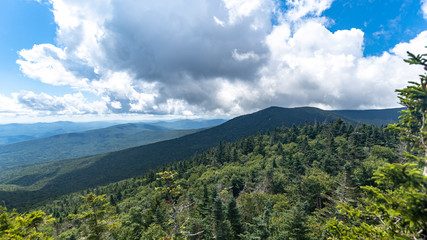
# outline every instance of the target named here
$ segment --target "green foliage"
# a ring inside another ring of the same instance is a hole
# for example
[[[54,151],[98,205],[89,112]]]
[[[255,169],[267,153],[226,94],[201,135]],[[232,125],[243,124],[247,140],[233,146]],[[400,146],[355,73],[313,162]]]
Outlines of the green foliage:
[[[326,219],[335,217],[342,221],[343,213],[331,210],[340,199],[360,199],[361,190],[352,190],[351,186],[368,182],[372,175],[367,174],[379,163],[391,162],[395,158],[393,146],[397,144],[394,134],[376,126],[360,125],[354,127],[342,121],[328,123],[289,127],[281,127],[265,133],[241,139],[233,143],[221,142],[218,146],[194,155],[187,160],[169,164],[149,172],[144,175],[62,197],[44,204],[41,209],[56,218],[55,223],[43,226],[50,231],[48,236],[61,239],[97,238],[108,239],[265,239],[324,239],[326,235]],[[382,184],[372,181],[375,187],[383,187]],[[350,205],[358,201],[347,201]],[[405,172],[411,177],[410,171]]]
[[[240,239],[240,233],[241,235],[244,231],[243,225],[241,221],[241,215],[239,209],[238,209],[236,201],[234,197],[231,197],[229,201],[227,207],[227,219],[230,223],[232,232],[232,239],[236,240]]]
[[[286,216],[285,221],[283,228],[282,237],[284,237],[284,239],[295,240],[307,240],[308,238],[308,232],[309,230],[307,224],[306,226],[307,218],[306,208],[305,204],[300,204],[300,205],[292,207],[288,212]]]
[[[426,192],[427,180],[416,167],[414,164],[386,164],[375,172],[374,177],[379,187],[369,186],[362,187],[366,195],[356,207],[343,203],[339,207],[341,213],[345,215],[346,221],[331,220],[328,224],[329,229],[336,239],[354,239],[355,236],[368,238],[385,239],[417,239],[424,236],[424,232],[427,227],[427,197]]]
[[[115,221],[116,216],[113,215],[113,210],[109,207],[109,203],[106,200],[106,195],[100,195],[98,196],[90,192],[87,196],[82,196],[83,203],[81,212],[77,214],[70,214],[70,218],[79,220],[84,224],[82,228],[84,237],[85,235],[89,239],[102,239],[111,233],[113,233],[116,228],[121,224]]]
[[[20,214],[14,211],[8,212],[6,208],[0,206],[0,239],[39,239],[41,240],[54,239],[49,236],[49,230],[45,231],[40,231],[45,225],[55,220],[49,215],[40,210],[31,212],[26,214]]]
[[[231,161],[236,163],[242,161],[242,156],[246,157],[252,153],[262,158],[269,154],[265,151],[272,144],[277,144],[279,140],[283,144],[306,144],[299,140],[312,139],[322,130],[321,124],[318,128],[310,124],[304,129],[299,129],[297,125],[321,123],[335,120],[341,117],[348,123],[357,122],[332,112],[308,107],[288,109],[272,107],[261,111],[236,118],[216,127],[175,139],[164,141],[111,153],[76,159],[69,159],[5,170],[0,172],[0,200],[4,200],[8,206],[23,209],[30,207],[37,203],[69,193],[83,190],[92,187],[99,186],[137,176],[169,163],[189,158],[197,152],[201,152],[216,146],[220,142],[224,143],[217,148],[216,154],[208,155],[220,165]],[[93,148],[94,141],[75,134],[75,143],[89,155]],[[337,156],[330,155],[331,159],[330,163],[324,161],[323,168],[328,174],[338,171]],[[54,155],[63,153],[56,147],[44,145],[28,152],[42,151]],[[265,136],[256,136],[256,134],[274,130],[283,126],[290,127],[296,125],[286,133],[270,133]],[[336,131],[331,129],[333,134],[338,134],[343,131],[356,134],[353,130],[349,131],[349,124],[337,124]],[[303,173],[305,167],[297,155],[296,158],[290,158],[299,173]],[[365,133],[357,134],[361,138],[354,141],[372,141],[375,134],[369,129],[369,135],[365,137]],[[118,141],[114,140],[112,144],[99,144],[112,151],[116,145],[127,142],[120,137]],[[245,137],[250,137],[241,141],[239,148],[229,146],[226,142],[236,141]],[[377,145],[384,145],[385,136],[381,133]],[[31,161],[35,156],[21,154],[25,160]],[[186,170],[187,166],[179,166],[182,162],[177,164],[177,171]],[[136,137],[135,141],[129,141],[133,144],[147,138]],[[83,147],[79,145],[83,140],[88,141]],[[73,147],[65,147],[65,152],[71,151]],[[301,150],[312,155],[310,162],[316,157],[312,153]],[[111,135],[116,136],[119,131],[115,130]],[[67,154],[68,159],[77,155]],[[393,138],[389,142],[393,146]],[[299,135],[304,135],[297,140]],[[127,132],[133,134],[132,130]],[[279,164],[278,159],[275,164]]]
[[[401,104],[407,108],[402,110],[399,122],[390,126],[390,128],[399,131],[399,137],[406,145],[406,158],[413,161],[414,160],[419,162],[424,168],[424,175],[427,176],[427,75],[420,75],[420,82],[408,82],[411,84],[405,88],[396,90]],[[423,66],[425,71],[427,69],[427,54],[423,54],[415,55],[409,52],[408,51],[409,59],[405,60],[406,63]]]
[[[414,162],[418,164],[407,163],[387,163],[377,169],[373,177],[375,184],[360,187],[365,193],[356,206],[343,202],[338,206],[342,215],[341,219],[335,217],[328,222],[328,229],[333,239],[427,239],[427,141],[427,128],[426,124],[427,110],[427,75],[420,75],[420,83],[410,82],[411,86],[398,90],[400,103],[407,108],[401,111],[400,121],[388,128],[399,131],[399,137],[406,149],[402,157],[409,162]],[[410,57],[406,62],[423,66],[427,71],[427,54],[419,55],[408,53]],[[390,162],[397,159],[387,150],[377,147],[373,152],[372,158],[385,159]],[[424,174],[419,169],[420,165],[424,167]]]
[[[220,196],[216,196],[214,199],[214,204],[213,209],[215,228],[215,239],[222,240],[230,239],[232,238],[231,229],[230,223],[226,220],[224,207]]]
[[[167,201],[171,203],[174,202],[177,197],[178,197],[182,190],[181,186],[177,184],[175,179],[177,174],[179,174],[175,171],[173,172],[171,171],[163,171],[165,172],[160,172],[156,174],[160,176],[157,180],[161,181],[161,187],[157,187],[156,190],[161,192],[163,194]]]

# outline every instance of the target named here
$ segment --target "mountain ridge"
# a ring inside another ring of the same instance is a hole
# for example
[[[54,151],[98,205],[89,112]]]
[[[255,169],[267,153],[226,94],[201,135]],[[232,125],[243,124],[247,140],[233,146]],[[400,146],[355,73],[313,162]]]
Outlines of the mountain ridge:
[[[21,165],[47,162],[64,159],[77,158],[110,152],[138,146],[150,143],[180,137],[200,130],[173,130],[154,125],[142,123],[128,123],[126,124],[121,124],[99,129],[55,135],[44,138],[14,143],[6,145],[0,145],[0,170]]]
[[[64,159],[78,158],[115,151],[179,137],[210,127],[225,121],[221,119],[211,119],[213,120],[199,119],[195,120],[183,119],[184,120],[153,122],[134,122],[114,125],[103,128],[89,130],[55,135],[43,138],[24,141],[4,145],[0,145],[0,170],[9,168],[20,165],[24,165],[47,162]],[[54,125],[62,124],[62,122],[55,122]],[[73,122],[66,122],[67,125]]]

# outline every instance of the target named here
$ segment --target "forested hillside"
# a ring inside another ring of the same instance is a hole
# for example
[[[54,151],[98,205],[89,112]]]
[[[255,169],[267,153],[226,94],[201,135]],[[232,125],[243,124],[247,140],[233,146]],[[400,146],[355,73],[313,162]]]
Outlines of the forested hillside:
[[[364,110],[333,110],[332,112],[336,113],[340,115],[353,120],[359,123],[372,124],[379,126],[384,125],[392,124],[397,122],[400,114],[398,113],[405,108],[392,108],[390,109],[386,109]]]
[[[19,207],[31,205],[46,199],[81,190],[91,187],[98,186],[136,176],[167,163],[184,160],[194,154],[208,149],[216,145],[221,141],[235,141],[241,138],[271,130],[279,126],[290,126],[294,125],[322,123],[335,120],[339,118],[337,114],[319,109],[307,107],[297,108],[287,108],[272,107],[250,114],[237,117],[221,125],[179,138],[95,156],[83,158],[57,161],[14,168],[0,172],[0,200],[4,200],[13,207]],[[347,122],[355,122],[348,119]]]
[[[345,216],[337,210],[336,206],[342,201],[355,207],[365,192],[359,186],[377,186],[372,176],[375,170],[383,164],[402,161],[396,152],[397,143],[396,134],[375,126],[365,125],[354,126],[339,120],[331,123],[277,128],[273,131],[242,139],[233,143],[222,142],[216,147],[194,156],[187,160],[159,168],[141,176],[67,196],[39,207],[54,218],[39,227],[42,234],[60,239],[74,239],[86,236],[105,239],[179,239],[190,239],[324,239],[332,236],[330,219],[334,217],[341,219]]]

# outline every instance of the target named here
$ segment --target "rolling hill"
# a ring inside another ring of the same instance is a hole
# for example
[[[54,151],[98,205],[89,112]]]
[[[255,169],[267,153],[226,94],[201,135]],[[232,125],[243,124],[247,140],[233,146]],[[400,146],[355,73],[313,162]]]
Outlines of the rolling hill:
[[[3,124],[0,125],[0,145],[13,143],[23,141],[38,139],[60,134],[76,132],[91,130],[100,128],[104,128],[119,124],[116,122],[103,121],[87,122],[80,122],[60,121],[55,122],[47,123],[33,123],[25,124],[21,123]]]
[[[74,133],[62,134],[34,140],[21,142],[5,145],[0,145],[0,171],[9,168],[18,166],[52,161],[57,160],[84,157],[143,145],[159,141],[180,137],[200,130],[172,130],[162,127],[154,125],[142,123],[129,123],[125,124],[115,125],[110,127]]]

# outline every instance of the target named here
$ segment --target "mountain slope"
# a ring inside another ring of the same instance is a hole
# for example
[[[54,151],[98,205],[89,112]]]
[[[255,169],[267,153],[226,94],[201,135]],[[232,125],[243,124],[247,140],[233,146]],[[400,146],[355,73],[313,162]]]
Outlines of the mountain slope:
[[[5,145],[0,145],[0,170],[16,166],[23,165],[46,162],[57,160],[83,157],[98,154],[125,149],[159,141],[180,137],[187,134],[195,132],[196,130],[171,130],[154,125],[142,123],[129,123],[127,124],[122,124],[100,129],[74,133],[63,134],[35,140],[21,142]]]
[[[197,129],[206,128],[219,125],[227,121],[228,120],[222,119],[184,119],[180,120],[166,121],[153,122],[154,125],[159,126],[160,126],[171,129],[181,129],[179,130],[188,129]]]
[[[397,122],[400,115],[399,112],[405,108],[393,108],[391,109],[368,110],[337,110],[331,111],[340,115],[351,119],[357,122],[360,122],[368,124],[373,124],[379,126]]]
[[[67,231],[73,226],[72,222],[76,215],[69,215],[84,210],[76,207],[84,205],[81,196],[93,192],[99,195],[106,194],[106,200],[117,210],[116,221],[121,222],[119,239],[153,239],[142,232],[152,232],[153,226],[173,233],[170,217],[172,203],[187,210],[177,212],[178,219],[186,219],[189,231],[201,233],[195,239],[212,239],[212,231],[218,223],[219,213],[226,209],[229,214],[224,214],[229,221],[235,223],[250,223],[233,229],[241,233],[246,231],[246,236],[251,235],[251,239],[272,239],[266,236],[281,236],[274,239],[292,239],[284,234],[284,225],[298,218],[299,224],[288,225],[289,231],[297,231],[300,239],[324,239],[324,229],[327,225],[326,220],[340,215],[334,208],[339,198],[358,203],[362,193],[357,190],[360,185],[374,184],[371,178],[376,167],[386,162],[394,161],[398,156],[392,151],[398,142],[391,133],[380,128],[367,125],[353,128],[341,122],[336,122],[328,124],[287,129],[281,128],[266,134],[240,140],[197,155],[190,160],[172,164],[163,169],[157,169],[141,177],[128,179],[101,187],[64,196],[42,207],[47,213],[64,220],[59,231]],[[306,217],[295,218],[290,209],[299,205],[298,212]],[[179,193],[161,194],[162,190],[174,189],[179,184]],[[83,238],[78,233],[84,231],[78,230],[74,238]],[[163,171],[177,171],[176,176]],[[309,228],[311,238],[304,237]],[[252,141],[256,144],[249,148],[247,143]],[[109,216],[103,216],[109,222],[113,222]],[[304,226],[304,232],[294,226]],[[269,226],[268,231],[261,231],[265,226]],[[331,138],[340,140],[332,144]],[[161,180],[168,176],[168,182]],[[306,221],[307,214],[312,220]],[[158,176],[154,172],[164,172]],[[80,225],[73,225],[77,230]],[[222,239],[233,239],[231,236]],[[234,199],[234,204],[228,204]],[[163,238],[158,235],[155,239]],[[310,131],[310,136],[305,135]],[[261,221],[256,219],[268,219]]]
[[[0,189],[19,190],[14,192],[0,191],[0,199],[14,199],[18,201],[24,199],[32,203],[45,199],[50,196],[55,196],[124,179],[138,175],[164,164],[185,159],[197,152],[205,150],[216,145],[221,141],[233,141],[251,135],[273,129],[277,127],[319,122],[319,123],[336,120],[342,116],[335,113],[308,107],[287,109],[289,108],[272,107],[261,111],[235,118],[221,125],[196,133],[179,138],[146,145],[82,159],[57,161],[46,164],[32,166],[25,169],[11,169],[0,174]],[[14,176],[13,180],[6,176]],[[350,122],[354,122],[349,119],[344,119]]]

